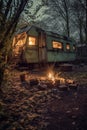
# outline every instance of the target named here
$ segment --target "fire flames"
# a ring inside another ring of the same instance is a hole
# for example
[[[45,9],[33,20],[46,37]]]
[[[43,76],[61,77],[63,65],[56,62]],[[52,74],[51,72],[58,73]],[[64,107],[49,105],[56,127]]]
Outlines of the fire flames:
[[[44,86],[48,85],[50,87],[51,86],[56,87],[60,87],[67,86],[67,87],[71,85],[72,86],[76,86],[75,80],[74,82],[72,79],[71,79],[64,77],[62,77],[60,72],[56,73],[54,72],[56,71],[49,71],[49,73],[48,71],[46,75],[42,75],[38,76],[40,75],[35,76],[37,75],[32,75],[32,74],[29,76],[27,82],[29,79],[30,83],[31,81],[36,82],[37,79],[38,83],[38,84],[43,86],[46,85]]]
[[[49,73],[48,74],[48,78],[50,81],[51,79],[54,84],[55,82],[55,78],[53,73],[51,72]]]
[[[48,75],[48,79],[52,81],[53,84],[55,84],[55,82],[59,80],[60,82],[60,84],[68,84],[66,83],[70,84],[73,84],[74,82],[74,81],[70,79],[66,79],[62,77],[61,77],[57,74],[56,76],[53,72],[49,72]]]

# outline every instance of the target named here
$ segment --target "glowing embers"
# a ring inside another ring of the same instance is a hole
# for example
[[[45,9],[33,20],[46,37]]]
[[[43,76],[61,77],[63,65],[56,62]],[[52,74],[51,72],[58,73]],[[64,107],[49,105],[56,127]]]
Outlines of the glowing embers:
[[[49,72],[48,75],[48,80],[50,80],[52,84],[52,87],[55,87],[59,89],[60,90],[64,90],[77,89],[78,86],[76,82],[75,84],[75,81],[72,80],[67,78],[60,77],[59,74],[55,74],[54,72]]]
[[[73,80],[69,79],[68,79],[65,81],[69,84],[73,84],[75,82]]]
[[[65,84],[66,82],[67,81],[63,78],[58,76],[60,75],[58,74],[53,73],[55,72],[49,72],[48,75],[48,79],[52,81],[54,85],[57,81],[59,84]]]
[[[32,46],[36,45],[36,38],[34,37],[29,37],[29,45],[34,45]]]
[[[67,81],[63,78],[59,78],[60,82],[60,84],[65,84],[66,82]]]

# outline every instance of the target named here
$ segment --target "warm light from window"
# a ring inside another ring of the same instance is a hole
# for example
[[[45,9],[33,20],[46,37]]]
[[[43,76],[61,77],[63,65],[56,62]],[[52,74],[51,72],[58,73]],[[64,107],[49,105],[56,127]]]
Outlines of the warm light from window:
[[[13,45],[12,46],[14,47],[19,46],[23,46],[25,44],[27,36],[25,32],[21,34],[19,34],[13,38]]]
[[[23,40],[19,40],[16,45],[18,46],[22,46],[24,44]]]
[[[53,48],[58,49],[62,49],[62,43],[54,41],[53,42]]]
[[[35,45],[36,44],[36,40],[35,37],[29,37],[29,45]]]
[[[66,49],[69,50],[70,50],[70,44],[67,43],[66,45]]]

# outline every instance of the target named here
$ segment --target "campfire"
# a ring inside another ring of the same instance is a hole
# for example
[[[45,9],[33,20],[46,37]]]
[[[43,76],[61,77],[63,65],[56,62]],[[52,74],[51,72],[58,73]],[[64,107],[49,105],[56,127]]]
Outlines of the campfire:
[[[26,76],[22,77],[23,79],[24,77],[24,80],[22,79],[24,81],[29,81],[29,85],[31,86],[35,86],[36,85],[40,87],[38,88],[44,88],[42,89],[49,88],[55,88],[55,87],[61,90],[62,90],[77,89],[77,85],[78,86],[75,82],[74,80],[66,78],[60,76],[60,73],[55,74],[55,72],[53,71],[51,71],[47,73],[47,75],[42,76],[44,75],[40,76],[38,74],[36,75],[32,75],[32,74],[28,76],[27,75],[28,79],[26,80]]]
[[[68,82],[68,84],[72,83],[73,85],[74,81],[73,80],[64,78],[59,76],[59,74],[54,74],[53,72],[49,72],[48,75],[48,79],[52,81],[54,85],[55,84],[57,80],[58,82],[59,80],[60,84],[67,84]]]

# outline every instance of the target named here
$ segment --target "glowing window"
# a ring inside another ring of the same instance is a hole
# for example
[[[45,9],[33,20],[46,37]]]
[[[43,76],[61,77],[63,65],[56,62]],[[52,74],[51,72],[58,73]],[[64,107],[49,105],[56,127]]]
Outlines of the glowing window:
[[[36,38],[34,37],[29,37],[29,45],[36,45]]]
[[[66,50],[70,50],[70,44],[68,42],[66,45]]]
[[[61,42],[53,41],[53,48],[58,49],[62,49],[63,47],[63,46]]]

